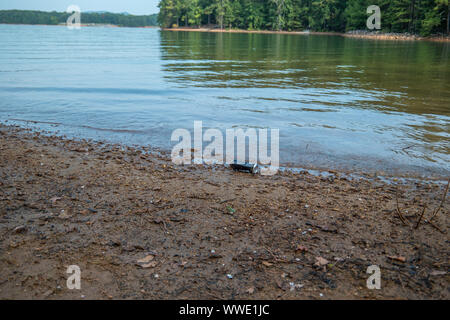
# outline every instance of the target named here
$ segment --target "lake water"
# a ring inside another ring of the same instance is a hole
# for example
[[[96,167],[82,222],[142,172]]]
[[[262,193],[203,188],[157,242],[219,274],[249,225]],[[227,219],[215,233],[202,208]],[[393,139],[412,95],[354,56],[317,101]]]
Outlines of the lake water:
[[[402,173],[411,171],[425,175],[449,175],[450,168],[450,43],[379,41],[345,38],[334,36],[258,34],[232,34],[161,31],[157,29],[108,28],[85,28],[70,31],[66,27],[0,25],[0,121],[56,132],[68,136],[171,149],[171,132],[178,127],[192,130],[194,120],[202,120],[204,128],[280,128],[280,161],[292,166]]]

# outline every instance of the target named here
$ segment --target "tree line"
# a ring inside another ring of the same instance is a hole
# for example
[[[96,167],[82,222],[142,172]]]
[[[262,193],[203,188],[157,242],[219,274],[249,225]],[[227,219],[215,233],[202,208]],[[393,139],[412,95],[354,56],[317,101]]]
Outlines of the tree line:
[[[366,9],[371,5],[378,5],[381,10],[381,26],[383,32],[394,32],[420,34],[425,36],[432,34],[449,34],[450,22],[450,7],[449,0],[160,0],[159,5],[160,11],[158,17],[159,24],[163,27],[199,27],[203,25],[216,26],[220,28],[231,28],[251,30],[280,30],[292,31],[296,30],[329,31],[341,32],[353,30],[365,30],[368,16]]]
[[[7,24],[30,24],[53,25],[64,24],[71,14],[64,12],[49,12],[25,10],[0,10],[0,23]],[[134,27],[157,26],[157,14],[149,15],[140,15],[140,16],[125,14],[120,14],[105,12],[98,13],[96,12],[90,12],[88,13],[81,13],[81,24],[88,24],[92,23],[99,24],[109,24],[127,27]]]

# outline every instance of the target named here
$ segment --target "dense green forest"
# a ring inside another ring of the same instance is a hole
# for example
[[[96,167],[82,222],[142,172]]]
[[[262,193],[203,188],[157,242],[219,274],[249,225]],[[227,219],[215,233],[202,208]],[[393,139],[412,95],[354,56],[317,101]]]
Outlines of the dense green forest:
[[[185,26],[215,25],[221,28],[235,28],[253,30],[289,30],[335,31],[340,32],[352,30],[365,30],[368,16],[366,12],[368,5],[378,5],[381,10],[381,26],[383,32],[405,32],[424,35],[437,34],[449,34],[450,9],[449,0],[161,0],[159,4],[160,12],[158,16],[158,22],[162,27]]]
[[[2,10],[0,13],[0,23],[7,24],[38,24],[55,25],[65,23],[71,14],[59,12],[51,12],[16,10]],[[157,26],[157,14],[137,16],[126,14],[118,14],[105,12],[99,13],[92,12],[90,13],[81,13],[81,20],[82,24],[88,24],[92,23],[103,24],[109,24],[127,27],[132,27]]]

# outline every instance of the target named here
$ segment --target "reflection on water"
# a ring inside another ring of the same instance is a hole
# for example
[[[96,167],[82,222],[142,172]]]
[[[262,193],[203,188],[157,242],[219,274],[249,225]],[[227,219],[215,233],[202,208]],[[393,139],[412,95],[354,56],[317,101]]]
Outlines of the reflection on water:
[[[90,28],[74,31],[59,27],[29,26],[0,26],[0,120],[21,119],[40,121],[40,128],[54,128],[44,123],[58,123],[57,130],[64,134],[170,148],[170,134],[176,128],[192,129],[194,120],[202,120],[204,127],[225,128],[280,128],[281,162],[302,166],[380,170],[415,169],[427,174],[428,170],[448,175],[450,155],[450,45],[446,43],[377,41],[325,36],[183,32],[162,31],[151,29],[112,29]]]
[[[223,113],[235,114],[234,120],[244,127],[261,123],[284,128],[284,139],[282,145],[290,160],[311,164],[318,163],[315,154],[302,152],[305,145],[316,146],[315,153],[327,153],[326,162],[332,161],[333,156],[352,162],[356,159],[366,156],[410,164],[434,163],[447,171],[450,149],[449,139],[450,93],[450,75],[449,54],[450,48],[448,44],[422,42],[397,42],[348,39],[339,37],[255,34],[231,34],[172,32],[163,32],[161,42],[164,76],[170,82],[185,87],[220,88],[230,94],[218,96],[214,104]]]

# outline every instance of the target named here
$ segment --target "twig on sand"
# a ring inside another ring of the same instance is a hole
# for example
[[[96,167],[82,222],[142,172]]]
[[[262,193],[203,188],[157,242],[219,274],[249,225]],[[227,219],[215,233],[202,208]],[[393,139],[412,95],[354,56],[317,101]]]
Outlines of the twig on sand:
[[[158,218],[150,219],[144,216],[144,219],[150,223],[161,225],[162,228],[164,232],[168,234],[169,233],[165,222],[164,219],[160,218]]]
[[[409,224],[403,216],[400,209],[398,199],[398,188],[397,186],[396,197],[396,211],[400,219],[403,223],[404,224],[408,226]]]
[[[280,262],[284,263],[287,262],[286,259],[282,258],[280,258],[275,254],[268,248],[264,246],[263,248],[270,253],[270,254],[273,258],[275,263],[276,262]]]
[[[216,295],[215,294],[211,292],[212,291],[211,289],[207,287],[208,290],[211,290],[209,291],[205,291],[205,293],[217,300],[224,300],[224,298],[220,296]]]
[[[415,227],[416,230],[418,228],[423,217],[425,213],[427,206],[425,205],[419,218]]]
[[[449,179],[449,184],[448,182],[447,187],[440,205],[435,211],[430,219],[425,219],[424,222],[428,223],[440,232],[444,234],[446,233],[434,223],[433,224],[432,220],[439,211],[442,206],[444,202],[449,188],[450,181]],[[396,198],[396,211],[400,219],[403,223],[404,225],[409,226],[411,226],[410,225],[404,217],[400,209],[398,199],[398,189],[397,187]],[[425,213],[426,208],[426,204],[417,223],[416,224],[415,229],[417,229],[420,224]]]
[[[447,233],[445,232],[436,225],[436,224],[429,220],[423,220],[428,223],[436,229],[443,234]]]
[[[236,198],[237,197],[232,197],[234,198],[222,200],[218,203],[221,204],[228,202],[231,202],[235,200]]]
[[[443,196],[443,197],[439,206],[433,213],[431,217],[428,221],[431,222],[439,212],[443,205],[445,201],[447,193],[448,193],[450,183],[450,179],[449,179],[444,193]]]

